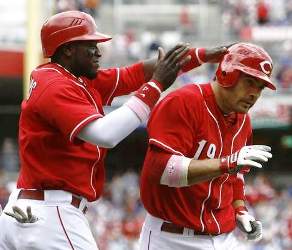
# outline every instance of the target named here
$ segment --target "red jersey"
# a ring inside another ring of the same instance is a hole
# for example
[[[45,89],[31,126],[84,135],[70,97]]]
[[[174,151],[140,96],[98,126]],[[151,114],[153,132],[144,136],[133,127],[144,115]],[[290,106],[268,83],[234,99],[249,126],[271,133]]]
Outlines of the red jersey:
[[[63,190],[86,197],[90,201],[98,199],[102,192],[105,177],[104,168],[105,149],[80,140],[76,136],[83,127],[90,122],[104,116],[103,105],[109,105],[114,97],[127,94],[138,89],[145,81],[143,63],[136,64],[128,67],[103,70],[99,70],[96,79],[77,78],[58,64],[49,63],[40,66],[33,71],[31,75],[30,95],[28,99],[23,101],[19,124],[20,172],[17,184],[17,188],[48,190],[46,189]]]
[[[250,144],[252,134],[249,116],[245,114],[236,114],[232,122],[228,121],[218,107],[210,84],[197,85],[193,84],[181,88],[171,93],[162,100],[154,109],[148,123],[149,145],[141,176],[141,199],[147,211],[154,216],[197,231],[219,234],[231,231],[235,228],[235,219],[232,201],[244,198],[243,181],[242,174],[233,175],[225,174],[211,180],[183,188],[175,188],[160,184],[160,179],[165,167],[163,164],[154,164],[159,161],[154,156],[153,149],[162,152],[161,156],[174,154],[197,159],[219,158],[234,153],[246,144]]]

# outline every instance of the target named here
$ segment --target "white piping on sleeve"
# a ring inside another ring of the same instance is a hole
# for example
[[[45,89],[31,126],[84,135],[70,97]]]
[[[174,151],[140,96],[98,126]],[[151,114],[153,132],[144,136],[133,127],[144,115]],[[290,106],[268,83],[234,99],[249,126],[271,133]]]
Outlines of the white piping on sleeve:
[[[76,130],[86,122],[91,119],[94,118],[102,117],[102,115],[100,114],[95,114],[93,115],[92,115],[86,118],[77,124],[74,128],[70,134],[69,140],[72,142],[73,136],[74,135]]]
[[[113,90],[109,96],[106,102],[106,105],[108,105],[110,100],[114,93],[119,83],[120,75],[120,68],[116,68],[117,70],[117,77],[116,81],[115,86],[113,89]]]
[[[148,141],[151,142],[155,142],[155,144],[158,144],[162,146],[162,147],[167,149],[176,154],[178,154],[182,156],[185,156],[180,152],[175,150],[169,146],[163,143],[158,140],[152,138]]]
[[[132,132],[141,124],[141,121],[134,111],[132,111],[128,106],[124,105],[101,118],[100,118],[91,122],[82,128],[81,132],[77,136],[81,139],[90,143],[106,148],[112,148],[116,146],[120,142]]]
[[[202,58],[199,57],[199,48],[196,48],[195,53],[198,61],[200,65],[204,63],[204,61],[200,59]]]

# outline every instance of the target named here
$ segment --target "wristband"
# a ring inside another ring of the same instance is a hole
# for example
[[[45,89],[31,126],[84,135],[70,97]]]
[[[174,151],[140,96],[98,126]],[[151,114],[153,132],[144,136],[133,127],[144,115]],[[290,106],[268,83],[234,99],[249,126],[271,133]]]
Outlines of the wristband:
[[[191,60],[187,63],[181,68],[181,72],[187,72],[199,66],[205,62],[206,58],[205,52],[205,48],[193,48],[189,50],[189,51],[186,55],[182,57],[182,59],[188,56],[191,56]]]
[[[202,64],[206,62],[206,49],[204,48],[197,48],[196,51],[196,55],[200,64]]]
[[[240,207],[236,207],[235,210],[235,214],[241,215],[245,214],[241,212],[245,211],[248,212],[248,209],[244,206],[238,206]]]
[[[237,173],[240,169],[241,168],[237,167],[237,161],[238,153],[240,152],[235,152],[235,153],[229,156],[227,156],[220,158],[220,163],[219,167],[222,173],[226,173],[231,174]]]
[[[142,85],[135,94],[135,96],[141,100],[143,102],[151,109],[152,109],[158,100],[159,100],[162,87],[162,85],[157,81],[152,79],[148,82]]]

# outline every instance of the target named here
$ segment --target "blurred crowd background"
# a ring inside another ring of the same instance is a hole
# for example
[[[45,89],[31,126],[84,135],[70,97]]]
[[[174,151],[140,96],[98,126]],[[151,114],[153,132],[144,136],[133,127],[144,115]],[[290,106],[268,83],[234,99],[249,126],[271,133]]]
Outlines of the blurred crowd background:
[[[273,159],[263,170],[250,172],[246,179],[247,186],[246,191],[249,209],[255,216],[263,222],[264,238],[256,244],[248,244],[238,230],[237,235],[250,250],[292,250],[292,75],[292,0],[141,0],[0,0],[0,175],[0,204],[4,206],[11,190],[14,188],[19,168],[18,147],[18,119],[20,111],[20,105],[26,85],[25,69],[32,70],[26,63],[31,54],[38,58],[39,63],[43,62],[39,41],[28,56],[27,43],[33,37],[38,40],[40,26],[48,16],[61,11],[77,9],[90,13],[95,19],[101,32],[113,35],[112,41],[102,45],[102,67],[109,67],[129,64],[144,58],[157,56],[157,49],[160,45],[166,49],[180,41],[190,42],[194,47],[211,47],[230,44],[239,41],[252,42],[263,46],[272,56],[274,63],[273,77],[278,87],[276,92],[265,90],[262,98],[251,111],[255,136],[254,143],[271,145],[273,150]],[[145,213],[139,198],[139,177],[147,143],[147,136],[145,125],[140,127],[110,152],[107,158],[107,184],[102,199],[90,205],[88,216],[96,239],[101,250],[131,250],[138,249],[138,239]],[[216,65],[203,65],[202,67],[178,78],[171,90],[192,82],[203,83],[213,78]],[[105,107],[108,113],[123,103],[126,97],[115,99],[112,107]],[[38,31],[28,33],[28,23],[32,20],[37,20]],[[31,5],[35,5],[33,13],[27,9]]]

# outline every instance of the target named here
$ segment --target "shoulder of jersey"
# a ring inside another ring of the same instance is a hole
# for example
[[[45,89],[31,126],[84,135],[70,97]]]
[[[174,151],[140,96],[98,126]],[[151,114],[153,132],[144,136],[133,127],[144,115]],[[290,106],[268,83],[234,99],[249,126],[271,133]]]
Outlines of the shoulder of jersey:
[[[196,84],[190,84],[177,89],[169,94],[168,96],[173,98],[177,98],[181,99],[182,102],[185,102],[189,104],[191,103],[195,103],[199,102],[203,100],[203,97],[200,91],[200,90]]]
[[[61,82],[59,81],[65,82],[65,77],[61,72],[54,68],[48,67],[39,67],[41,68],[36,68],[32,73],[33,78],[38,82],[40,83],[42,82],[46,84],[56,83],[57,82]]]

